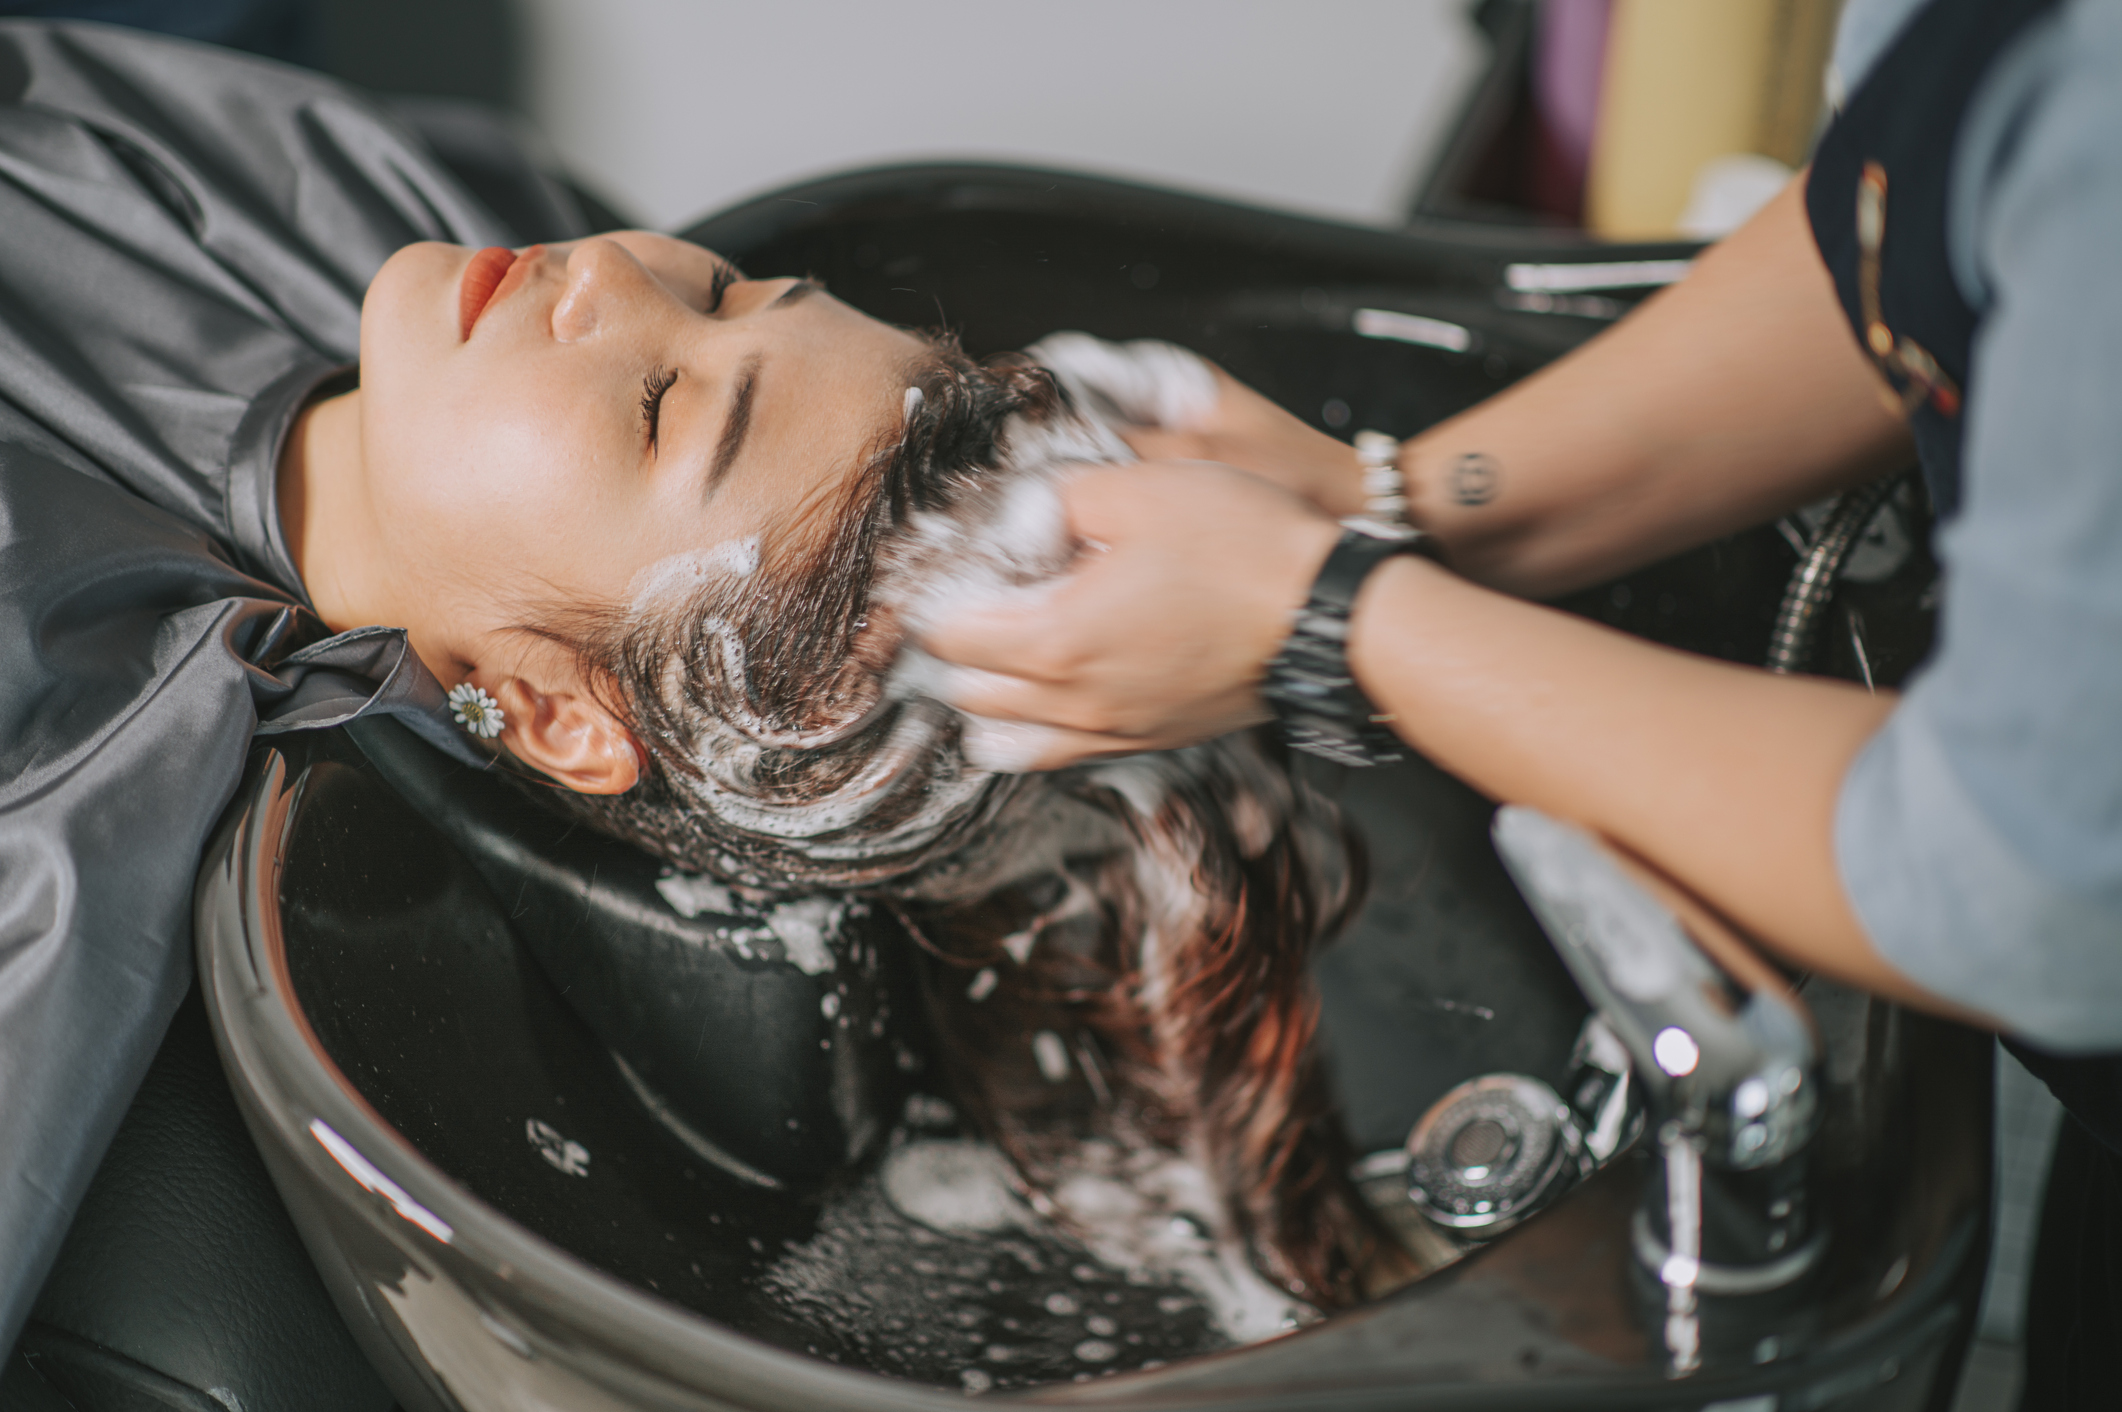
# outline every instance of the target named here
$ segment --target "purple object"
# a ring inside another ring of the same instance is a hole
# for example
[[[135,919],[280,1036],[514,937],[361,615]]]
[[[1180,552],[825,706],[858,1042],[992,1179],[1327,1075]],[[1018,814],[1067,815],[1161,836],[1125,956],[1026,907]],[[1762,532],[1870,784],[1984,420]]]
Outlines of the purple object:
[[[1533,66],[1533,100],[1540,132],[1536,201],[1545,209],[1574,219],[1580,212],[1599,106],[1612,0],[1544,0],[1538,19]]]

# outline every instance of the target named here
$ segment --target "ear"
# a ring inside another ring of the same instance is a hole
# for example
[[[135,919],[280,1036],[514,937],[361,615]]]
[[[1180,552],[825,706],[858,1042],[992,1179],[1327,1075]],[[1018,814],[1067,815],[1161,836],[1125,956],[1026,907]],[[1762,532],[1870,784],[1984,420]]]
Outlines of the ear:
[[[568,789],[587,794],[620,794],[632,788],[640,778],[640,755],[631,733],[600,704],[581,694],[542,691],[521,677],[511,677],[501,682],[494,693],[507,718],[500,739],[515,756]]]

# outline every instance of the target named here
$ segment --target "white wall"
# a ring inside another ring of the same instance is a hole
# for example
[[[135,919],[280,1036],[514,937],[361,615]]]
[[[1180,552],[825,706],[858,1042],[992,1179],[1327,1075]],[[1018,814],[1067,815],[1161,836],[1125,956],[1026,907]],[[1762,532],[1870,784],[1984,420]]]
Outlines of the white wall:
[[[529,106],[571,170],[591,174],[601,193],[650,224],[670,226],[766,188],[851,165],[922,158],[1005,159],[1074,167],[1357,219],[1392,220],[1456,104],[1481,50],[1461,0],[906,0],[750,0],[517,0],[527,32]]]

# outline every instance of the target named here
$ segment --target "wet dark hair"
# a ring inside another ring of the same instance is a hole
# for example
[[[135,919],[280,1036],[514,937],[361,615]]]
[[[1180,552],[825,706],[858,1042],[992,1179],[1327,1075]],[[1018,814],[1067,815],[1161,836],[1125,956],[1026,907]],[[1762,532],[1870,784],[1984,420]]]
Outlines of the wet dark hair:
[[[1078,422],[1050,374],[1019,355],[976,361],[939,336],[906,375],[921,395],[898,430],[864,450],[859,468],[745,571],[701,572],[643,604],[547,611],[527,630],[563,646],[648,754],[641,783],[620,797],[540,790],[549,803],[680,867],[765,896],[833,890],[861,894],[894,911],[915,941],[936,1051],[962,1110],[1009,1153],[1033,1186],[1063,1144],[1099,1131],[1144,1137],[1203,1159],[1263,1271],[1310,1301],[1331,1307],[1357,1297],[1360,1271],[1389,1241],[1354,1192],[1313,1044],[1317,1008],[1305,966],[1315,947],[1343,924],[1360,888],[1359,854],[1332,805],[1297,783],[1271,748],[1245,736],[1134,760],[1034,776],[986,774],[964,761],[955,713],[921,696],[893,697],[886,680],[904,633],[881,579],[919,574],[918,527],[976,513],[1022,466],[1037,433]],[[1042,1030],[1056,1035],[1072,1059],[1065,1081],[1039,1069],[1030,1040]],[[992,967],[993,991],[968,992],[968,980]]]

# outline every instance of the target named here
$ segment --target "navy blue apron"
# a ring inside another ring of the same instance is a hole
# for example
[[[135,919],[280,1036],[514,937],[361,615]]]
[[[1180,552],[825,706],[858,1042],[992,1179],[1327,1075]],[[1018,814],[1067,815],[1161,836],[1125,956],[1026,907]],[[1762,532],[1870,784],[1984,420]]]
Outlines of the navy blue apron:
[[[1978,319],[1953,278],[1947,242],[1949,184],[1962,116],[1993,60],[2025,27],[2058,8],[2058,0],[1933,0],[1909,24],[1826,132],[1812,163],[1806,199],[1813,232],[1859,342],[1884,375],[1911,427],[1927,489],[1941,520],[1959,511],[1964,405],[1968,390],[1971,344]],[[2112,1370],[2122,1324],[2122,1058],[2050,1055],[2029,1042],[2005,1043],[2057,1096],[2069,1112],[2052,1172],[2028,1311],[2026,1409],[2122,1407],[2122,1386]]]

